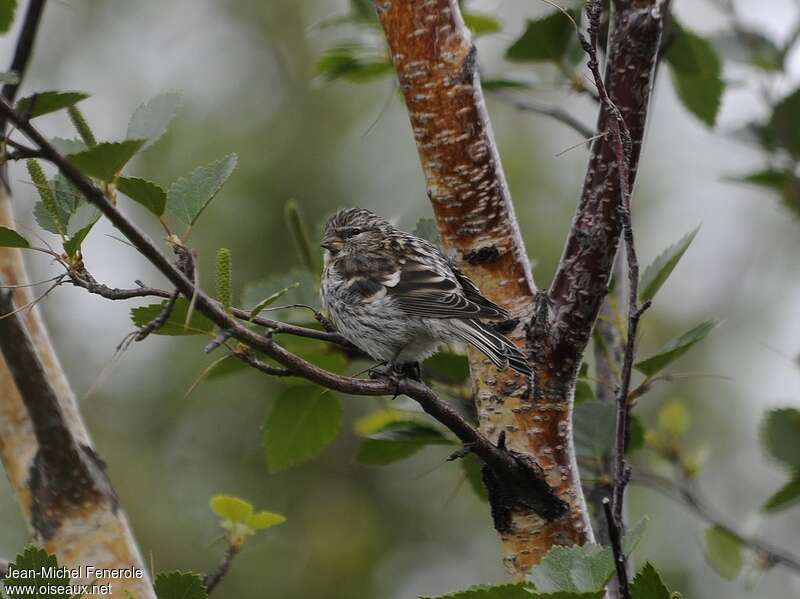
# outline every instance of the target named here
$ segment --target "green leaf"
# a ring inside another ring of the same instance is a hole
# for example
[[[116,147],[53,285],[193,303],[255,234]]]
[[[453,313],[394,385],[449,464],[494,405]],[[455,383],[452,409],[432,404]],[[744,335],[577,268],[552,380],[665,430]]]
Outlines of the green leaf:
[[[327,81],[342,79],[355,83],[363,83],[382,78],[392,72],[392,63],[374,49],[355,43],[347,43],[328,49],[320,58],[315,67],[316,73]]]
[[[770,456],[791,468],[800,468],[800,410],[791,408],[769,410],[763,421],[761,429],[761,437],[762,443]]]
[[[488,493],[485,485],[483,481],[482,469],[484,464],[478,457],[471,453],[459,460],[468,484],[478,498],[483,502],[488,502]]]
[[[469,377],[469,363],[466,355],[443,351],[435,354],[423,362],[422,370],[426,380],[431,380],[453,385],[457,385],[464,384]]]
[[[192,226],[202,212],[219,191],[236,166],[238,157],[234,154],[230,154],[223,158],[196,169],[174,182],[167,192],[167,209],[185,224]]]
[[[255,531],[267,529],[285,522],[286,518],[280,514],[268,511],[261,511],[254,514],[245,521],[245,525]]]
[[[63,155],[67,155],[81,152],[86,150],[88,147],[81,139],[70,139],[58,137],[55,137],[50,140],[51,145],[60,153]]]
[[[767,169],[762,171],[756,172],[745,176],[728,178],[729,181],[751,184],[773,190],[779,193],[782,204],[796,217],[800,217],[800,179],[790,170]]]
[[[26,239],[14,230],[0,226],[0,247],[23,248],[31,248],[30,244],[27,239]]]
[[[594,593],[603,591],[615,571],[612,548],[590,543],[582,546],[554,546],[531,573],[530,578],[539,592],[549,592]],[[643,518],[632,528],[623,540],[623,550],[626,555],[630,554],[639,542],[646,526],[647,519]]]
[[[83,100],[89,97],[89,95],[81,92],[68,92],[48,91],[35,94],[18,100],[16,104],[16,109],[21,115],[33,118],[57,111],[66,108]]]
[[[574,402],[576,406],[586,401],[590,401],[595,399],[594,389],[591,382],[588,378],[588,364],[584,361],[581,365],[576,383],[574,398]],[[604,343],[601,336],[595,334],[595,343]]]
[[[171,571],[173,572],[159,573],[156,578],[154,586],[158,599],[207,599],[208,595],[202,577],[198,574],[191,572],[187,572]]]
[[[151,212],[157,216],[161,216],[165,210],[167,199],[167,192],[157,184],[151,181],[145,179],[133,177],[121,177],[117,183],[117,189],[126,196],[145,207]]]
[[[707,529],[705,533],[705,557],[710,566],[722,577],[728,579],[733,579],[737,577],[743,566],[743,545],[740,539],[719,526],[714,526]]]
[[[506,58],[510,60],[525,61],[548,61],[559,62],[566,54],[570,41],[576,34],[574,25],[566,15],[559,11],[537,20],[528,20],[524,33],[506,50]],[[574,11],[567,11],[575,18]]]
[[[719,321],[709,320],[698,325],[689,331],[674,339],[669,342],[659,351],[654,355],[646,359],[635,364],[635,368],[644,374],[649,377],[655,375],[688,351],[694,345],[703,339],[713,330],[719,325]]]
[[[264,279],[247,283],[242,292],[242,305],[247,309],[252,310],[257,308],[259,304],[280,290],[281,304],[303,304],[308,305],[315,309],[319,309],[320,299],[318,288],[319,278],[312,277],[306,268],[294,268],[285,273],[274,274]],[[306,309],[286,309],[270,312],[270,318],[286,322],[305,323],[314,318],[312,313]]]
[[[255,512],[252,504],[236,496],[222,495],[217,495],[212,497],[209,503],[212,510],[221,520],[222,527],[229,531],[234,542],[240,542],[257,531],[266,529],[285,522],[286,518],[280,514],[266,511]]]
[[[253,505],[240,497],[227,495],[215,495],[210,499],[209,504],[213,512],[219,517],[224,520],[228,520],[234,523],[244,523],[247,519],[253,515],[254,511]]]
[[[426,240],[437,247],[441,247],[441,240],[436,222],[431,218],[420,218],[418,221],[412,233],[416,236]]]
[[[189,308],[189,300],[179,297],[169,317],[162,327],[153,333],[157,335],[179,336],[204,334],[211,335],[215,324],[195,309],[186,328],[185,324]],[[166,301],[156,304],[152,304],[131,309],[131,319],[138,328],[144,326],[159,316]]]
[[[500,21],[494,17],[490,15],[482,13],[475,13],[462,11],[462,16],[466,25],[476,37],[478,37],[498,32],[502,30],[502,25]]]
[[[693,241],[700,227],[699,226],[683,237],[677,242],[666,249],[646,268],[640,282],[639,297],[642,302],[653,299],[656,294],[666,281],[678,263]]]
[[[52,599],[70,599],[70,593],[64,588],[70,585],[70,575],[59,575],[62,572],[55,556],[40,548],[29,546],[22,553],[17,555],[14,561],[9,565],[8,572],[19,571],[33,572],[34,576],[27,578],[13,577],[7,576],[3,579],[5,584],[5,596],[9,599]],[[53,571],[54,576],[46,576],[42,575]],[[27,589],[34,592],[26,592]],[[62,592],[50,592],[59,590]]]
[[[760,32],[746,29],[738,26],[736,31],[724,31],[711,36],[710,40],[720,55],[730,61],[749,64],[767,71],[778,71],[782,69],[784,56],[780,48],[771,40]]]
[[[387,424],[382,430],[374,433],[362,443],[358,450],[356,457],[357,462],[368,465],[384,465],[405,459],[416,453],[423,448],[430,445],[452,445],[452,441],[443,435],[441,431],[429,425],[413,422],[395,422]]]
[[[348,366],[348,360],[342,352],[335,346],[328,345],[316,340],[290,335],[286,335],[278,337],[279,344],[289,351],[299,356],[325,370],[340,374],[345,374]]]
[[[660,576],[651,563],[647,562],[642,569],[636,576],[632,582],[630,588],[632,596],[638,599],[671,599],[670,592],[661,580]]]
[[[776,143],[790,152],[795,158],[800,157],[800,119],[796,118],[800,111],[800,87],[779,102],[775,107],[767,128]]]
[[[68,256],[73,257],[76,255],[81,248],[83,242],[95,223],[93,222],[78,231],[66,241],[64,242],[63,246],[65,251]]]
[[[417,422],[416,417],[411,413],[392,408],[380,408],[361,417],[354,423],[353,429],[356,434],[365,437],[384,430],[392,424],[399,423]]]
[[[161,138],[174,118],[181,104],[181,94],[177,92],[171,92],[158,95],[149,101],[140,105],[134,112],[129,122],[126,134],[126,139],[141,139],[146,140],[141,149],[148,148]]]
[[[630,454],[644,447],[646,430],[643,422],[637,413],[630,413],[628,417],[629,419],[629,427],[630,435],[626,449],[626,454]]]
[[[767,500],[762,509],[767,512],[778,512],[797,503],[800,499],[800,473],[798,473],[795,478],[786,483],[783,487],[776,492]]]
[[[616,409],[614,403],[595,400],[581,402],[575,406],[573,418],[573,432],[576,455],[583,458],[601,458],[610,452],[614,444],[614,434],[616,427]]]
[[[377,17],[375,7],[372,0],[350,0],[351,14],[354,20],[364,22],[373,23],[377,21]]]
[[[99,143],[95,146],[81,152],[67,156],[68,160],[80,170],[86,174],[105,182],[111,182],[124,167],[142,147],[144,140],[128,140],[120,142],[105,142]]]
[[[0,33],[7,33],[13,23],[17,5],[17,0],[2,0],[0,3]]]
[[[66,234],[71,238],[76,236],[87,228],[91,228],[99,219],[102,215],[101,211],[94,205],[87,202],[80,202],[73,213],[68,218],[66,230]]]
[[[250,321],[252,321],[265,309],[292,290],[299,287],[299,282],[296,282],[291,285],[275,292],[260,301],[252,308],[251,312]]]
[[[708,126],[713,127],[721,105],[721,100],[725,85],[722,79],[722,65],[711,43],[702,37],[680,26],[676,21],[672,21],[676,37],[666,53],[666,59],[672,70],[673,80],[679,97],[686,108]]]
[[[342,406],[339,398],[330,392],[322,391],[315,387],[303,385],[288,388],[280,394],[265,422],[263,440],[270,471],[275,472],[303,463],[319,455],[323,449],[335,439],[341,427]]]
[[[517,584],[506,584],[494,586],[478,586],[462,591],[442,596],[432,597],[422,597],[419,599],[531,599],[535,596],[529,591],[527,586],[522,582]]]

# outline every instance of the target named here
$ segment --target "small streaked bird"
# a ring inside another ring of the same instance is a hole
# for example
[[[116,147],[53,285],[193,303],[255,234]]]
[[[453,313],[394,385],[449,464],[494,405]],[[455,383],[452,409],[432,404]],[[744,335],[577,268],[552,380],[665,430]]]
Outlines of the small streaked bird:
[[[435,352],[441,343],[464,342],[479,350],[499,369],[510,368],[530,377],[531,369],[523,353],[506,338],[480,321],[500,321],[509,318],[506,310],[484,297],[474,283],[437,248],[425,240],[399,230],[384,219],[365,209],[347,208],[336,213],[328,221],[321,245],[325,250],[321,290],[323,302],[340,334],[374,359],[387,364],[391,373],[415,372],[420,362]]]

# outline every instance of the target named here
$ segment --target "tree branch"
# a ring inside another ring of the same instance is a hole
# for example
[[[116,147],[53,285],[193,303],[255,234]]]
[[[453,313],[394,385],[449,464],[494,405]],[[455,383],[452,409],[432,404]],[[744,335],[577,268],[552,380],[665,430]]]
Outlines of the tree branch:
[[[657,491],[667,497],[681,503],[703,520],[712,525],[722,529],[745,545],[763,556],[767,564],[774,565],[782,565],[800,574],[800,557],[792,554],[760,538],[745,533],[716,511],[700,490],[696,483],[689,481],[678,482],[650,472],[638,469],[632,477],[632,482],[642,485]]]
[[[593,137],[595,133],[591,128],[565,110],[558,106],[545,103],[532,98],[525,98],[499,91],[492,91],[491,95],[511,105],[518,110],[536,113],[552,118],[571,128],[581,136],[586,139]]]
[[[607,524],[610,541],[613,553],[618,585],[617,589],[618,595],[621,599],[631,599],[627,569],[627,560],[622,548],[622,534],[613,513],[611,503],[608,498],[604,498],[602,504]]]
[[[227,573],[233,560],[238,553],[241,547],[235,543],[229,543],[223,558],[215,571],[205,577],[204,582],[207,592],[209,596]]]
[[[403,393],[418,402],[424,411],[446,426],[478,455],[497,476],[516,493],[518,502],[547,520],[556,519],[566,511],[566,504],[555,495],[547,483],[540,467],[528,457],[494,444],[439,398],[426,386],[416,381],[402,380],[396,384],[389,381],[366,380],[341,376],[324,370],[289,352],[268,336],[261,336],[242,324],[197,286],[154,245],[152,241],[108,200],[103,192],[66,160],[31,123],[17,113],[4,101],[0,99],[0,110],[40,149],[47,160],[54,164],[65,177],[121,231],[137,250],[161,271],[185,297],[194,299],[196,308],[220,328],[249,347],[260,351],[297,375],[336,391],[358,395],[392,395]]]

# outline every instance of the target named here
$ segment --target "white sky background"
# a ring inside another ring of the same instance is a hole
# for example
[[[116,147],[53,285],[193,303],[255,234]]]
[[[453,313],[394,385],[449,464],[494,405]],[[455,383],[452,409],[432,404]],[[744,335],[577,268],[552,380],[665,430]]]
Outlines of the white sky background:
[[[659,296],[655,309],[690,325],[712,316],[726,321],[701,350],[713,354],[715,372],[731,380],[709,384],[710,402],[723,407],[727,396],[736,397],[735,409],[749,412],[748,418],[737,417],[738,428],[711,453],[709,486],[721,492],[720,508],[778,535],[776,520],[764,523],[749,515],[766,494],[762,487],[738,491],[732,465],[740,472],[765,467],[753,432],[765,407],[800,403],[800,369],[792,362],[800,352],[800,261],[788,257],[800,255],[800,223],[791,220],[773,197],[756,189],[724,183],[724,175],[754,172],[764,165],[758,151],[722,137],[719,132],[732,129],[759,112],[759,103],[746,91],[727,92],[717,130],[708,131],[678,104],[664,68],[655,96],[635,201],[651,205],[636,221],[637,244],[643,264],[700,222],[704,225],[688,254]],[[252,57],[246,29],[230,21],[213,0],[140,1],[141,11],[124,10],[124,18],[117,18],[121,0],[111,1],[98,10],[96,35],[79,37],[71,15],[83,8],[83,0],[48,3],[46,30],[76,34],[70,57],[62,57],[63,65],[43,78],[35,64],[24,90],[77,89],[94,92],[86,106],[100,137],[122,136],[128,116],[138,103],[168,89],[181,89],[193,110],[212,114],[224,107],[228,95],[250,85],[247,66],[257,59],[269,65],[270,56]],[[132,303],[108,302],[65,287],[44,308],[77,389],[85,391],[109,360],[115,346],[130,329],[127,313]],[[398,101],[369,138],[355,130],[342,166],[361,179],[387,213],[403,202],[401,221],[408,226],[412,212],[426,209],[424,192],[404,202],[408,178],[422,182],[406,119]],[[472,572],[479,583],[484,574],[463,566],[490,558],[497,548],[488,540],[466,548],[445,567],[431,558],[431,570],[413,570],[413,547],[386,562],[381,577],[404,575],[406,583],[396,599],[430,591],[432,576],[445,588],[454,588]],[[135,278],[158,284],[162,280],[127,247],[97,233],[114,233],[105,222],[90,236],[87,249],[93,274],[108,285],[128,286]],[[564,183],[555,193],[576,189],[587,154],[579,148],[558,159],[553,155],[576,142],[573,133],[555,124],[547,137],[534,140],[538,160],[546,161]],[[798,3],[791,0],[744,0],[736,3],[746,22],[783,40],[798,18]],[[107,383],[113,389],[135,384],[146,394],[158,386],[158,376],[142,376],[142,369],[158,367],[134,348]],[[525,18],[550,10],[533,0],[472,1],[471,8],[494,13],[520,30]],[[680,20],[703,33],[726,26],[725,16],[700,0],[674,0]],[[381,157],[372,155],[377,144],[390,144],[393,136],[406,137],[407,153],[389,176],[398,186],[369,178]],[[521,127],[535,131],[542,123],[524,124],[525,116],[492,102],[489,107],[500,142]],[[23,228],[33,226],[29,215],[33,197],[23,182],[27,176],[17,168],[12,174],[17,212]],[[518,32],[512,27],[501,35],[479,41],[482,64],[499,67],[498,56]],[[264,83],[253,92],[252,118],[265,118],[280,102]],[[766,579],[759,590],[774,598],[789,586],[784,577],[778,584]],[[37,59],[47,61],[53,48],[64,47],[58,40],[41,39]],[[591,124],[592,109],[574,97],[564,102]],[[775,489],[783,477],[768,467],[757,482]],[[800,51],[791,57],[793,80],[784,84],[787,91],[800,79]],[[52,119],[46,122],[50,134],[70,134],[63,120]],[[750,596],[738,584],[718,587],[730,598]],[[52,271],[45,260],[33,259],[33,276],[43,277]],[[714,577],[698,562],[689,573],[702,581]],[[0,39],[0,56],[9,56],[14,34]],[[319,13],[320,19],[340,9],[343,1]],[[150,351],[164,340],[149,339]],[[743,73],[729,70],[725,77],[740,77]],[[268,68],[262,74],[266,83],[273,74]],[[366,111],[365,127],[376,113]],[[673,567],[687,565],[678,555]],[[557,91],[548,97],[564,101]],[[530,252],[536,240],[527,239]]]

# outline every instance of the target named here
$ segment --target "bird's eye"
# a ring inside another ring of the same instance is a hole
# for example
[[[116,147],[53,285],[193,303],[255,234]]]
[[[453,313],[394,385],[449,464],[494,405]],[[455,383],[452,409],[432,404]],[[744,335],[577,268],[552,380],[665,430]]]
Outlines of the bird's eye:
[[[362,232],[361,229],[357,228],[354,228],[349,231],[349,235],[347,236],[352,237],[358,235]]]

